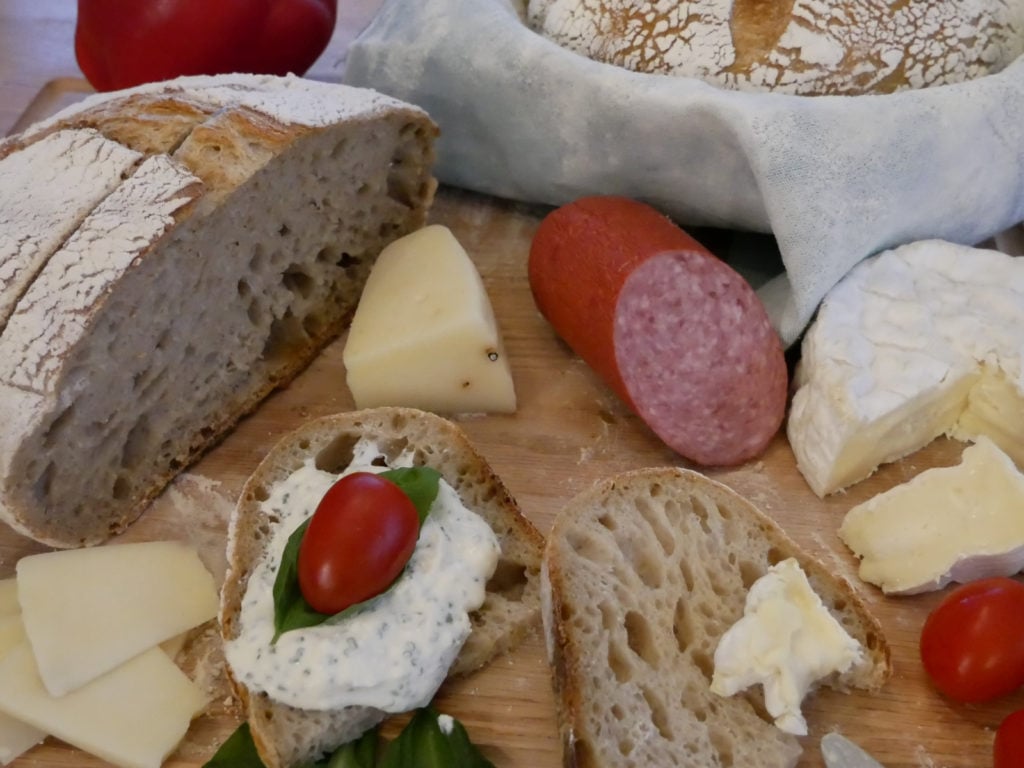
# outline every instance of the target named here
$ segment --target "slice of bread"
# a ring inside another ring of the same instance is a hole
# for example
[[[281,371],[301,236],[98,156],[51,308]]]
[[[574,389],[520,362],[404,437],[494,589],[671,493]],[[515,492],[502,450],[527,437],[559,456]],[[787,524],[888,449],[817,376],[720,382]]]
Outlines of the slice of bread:
[[[35,242],[30,267],[18,263],[20,247],[6,248],[0,237],[0,304],[8,272],[21,281],[10,292],[11,310],[0,317],[0,435],[0,519],[26,535],[58,548],[95,544],[124,529],[182,468],[194,460],[273,390],[296,376],[349,322],[375,258],[387,243],[424,225],[436,186],[431,173],[437,129],[423,110],[369,90],[299,79],[235,75],[184,79],[96,96],[0,144],[0,166],[16,167],[22,155],[42,154],[39,147],[67,147],[63,162],[48,164],[47,173],[0,175],[0,189],[10,184],[26,201],[49,202],[51,188],[98,175],[112,142],[128,158],[109,173],[109,182],[58,216],[47,209],[38,221],[67,220],[58,237]]]
[[[850,587],[804,553],[777,525],[731,489],[696,472],[674,468],[651,468],[614,476],[577,495],[559,514],[548,537],[542,571],[542,612],[566,764],[580,768],[668,766],[779,768],[795,765],[802,750],[797,738],[778,729],[764,709],[760,686],[736,696],[721,697],[710,692],[714,654],[720,638],[743,614],[747,591],[773,564],[794,556],[818,595],[848,633],[865,648],[864,661],[827,685],[878,689],[891,673],[890,652],[880,627]]]
[[[538,621],[542,536],[521,512],[507,489],[457,425],[437,415],[409,408],[376,408],[325,417],[308,423],[287,436],[272,449],[246,483],[229,524],[227,555],[228,568],[221,596],[220,623],[225,642],[238,637],[241,603],[252,571],[265,555],[264,546],[275,524],[262,502],[269,498],[270,490],[313,457],[317,468],[337,474],[350,464],[356,442],[366,437],[380,448],[379,464],[390,465],[402,454],[411,452],[413,465],[433,467],[455,489],[465,506],[482,517],[493,528],[502,549],[498,565],[487,585],[485,603],[471,615],[472,630],[448,675],[462,675],[478,669],[500,653],[512,649]],[[268,768],[290,767],[315,758],[352,739],[385,717],[380,710],[353,706],[335,711],[309,711],[285,705],[232,679],[232,685],[240,701],[259,752]]]

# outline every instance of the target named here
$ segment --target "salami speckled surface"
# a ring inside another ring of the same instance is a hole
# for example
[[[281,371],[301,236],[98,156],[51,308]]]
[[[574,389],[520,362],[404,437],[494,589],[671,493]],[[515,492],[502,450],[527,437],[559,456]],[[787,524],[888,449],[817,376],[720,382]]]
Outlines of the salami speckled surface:
[[[559,335],[584,359],[665,443],[689,460],[704,466],[737,465],[760,454],[779,428],[784,417],[788,380],[781,344],[758,297],[742,277],[654,209],[636,201],[615,197],[590,197],[555,210],[541,223],[530,250],[530,282],[537,305]]]

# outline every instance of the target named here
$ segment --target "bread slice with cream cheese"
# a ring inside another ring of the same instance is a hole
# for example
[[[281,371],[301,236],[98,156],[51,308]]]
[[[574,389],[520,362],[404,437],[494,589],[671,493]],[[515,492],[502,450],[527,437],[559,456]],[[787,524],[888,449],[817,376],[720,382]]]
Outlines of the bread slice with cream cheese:
[[[614,476],[577,495],[558,515],[547,540],[542,571],[542,612],[566,764],[580,768],[680,765],[757,768],[794,767],[802,750],[796,737],[775,727],[758,688],[728,697],[711,693],[715,651],[723,634],[743,616],[748,590],[772,565],[794,557],[827,610],[864,650],[860,662],[824,683],[840,688],[878,689],[891,673],[890,652],[880,627],[850,586],[804,553],[777,525],[731,489],[698,473],[678,468],[649,468]]]
[[[310,422],[285,437],[268,454],[246,483],[230,521],[227,551],[228,569],[221,595],[220,620],[222,637],[228,644],[246,630],[239,615],[251,576],[263,558],[280,556],[265,549],[278,521],[266,503],[275,487],[312,459],[317,468],[338,475],[351,464],[357,444],[374,446],[375,464],[393,466],[399,459],[438,470],[467,508],[483,518],[494,532],[502,550],[495,572],[488,581],[483,605],[470,615],[472,629],[448,675],[462,675],[480,668],[497,655],[514,647],[536,625],[539,609],[540,567],[543,537],[522,514],[511,494],[457,425],[437,415],[415,409],[387,407],[328,416]],[[316,758],[355,738],[387,715],[379,709],[353,705],[335,710],[313,710],[282,704],[265,691],[250,689],[228,670],[263,762],[270,768],[288,768]]]
[[[301,79],[234,75],[186,78],[95,96],[0,143],[0,170],[25,166],[22,160],[59,155],[42,174],[13,173],[0,184],[0,201],[13,195],[27,211],[4,224],[14,235],[0,238],[0,462],[0,519],[21,533],[55,547],[91,545],[123,530],[179,471],[202,454],[269,393],[297,375],[349,323],[372,265],[385,244],[423,225],[437,184],[431,173],[437,128],[423,110],[369,90]],[[90,188],[55,199],[51,191],[84,180]],[[52,227],[51,238],[34,230]]]

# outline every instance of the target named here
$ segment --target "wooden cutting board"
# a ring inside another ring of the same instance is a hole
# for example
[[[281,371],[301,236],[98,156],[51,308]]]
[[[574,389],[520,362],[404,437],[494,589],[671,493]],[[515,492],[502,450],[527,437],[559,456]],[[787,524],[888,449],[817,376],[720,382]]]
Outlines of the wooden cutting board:
[[[681,459],[661,444],[554,334],[533,305],[526,274],[526,258],[533,233],[546,209],[519,205],[451,189],[441,189],[430,219],[450,227],[475,261],[485,281],[510,357],[519,403],[515,415],[462,418],[460,424],[510,488],[526,514],[544,534],[563,503],[595,481],[620,471],[647,466],[682,464]],[[835,533],[849,507],[932,466],[957,463],[960,444],[941,440],[909,458],[889,466],[846,493],[821,501],[805,485],[783,434],[778,435],[762,458],[739,468],[709,473],[749,498],[834,571],[858,586],[881,622],[894,651],[895,675],[881,694],[818,692],[804,704],[811,728],[800,767],[822,767],[818,746],[821,734],[837,729],[861,744],[889,768],[982,768],[991,764],[992,733],[1004,715],[1024,705],[1024,691],[987,706],[950,705],[929,687],[920,665],[916,646],[923,621],[941,594],[889,599],[857,579],[854,560]],[[172,486],[123,538],[133,540],[175,537],[193,541],[217,576],[223,572],[225,518],[243,481],[275,441],[308,418],[353,408],[345,383],[341,337],[286,389],[275,394]],[[439,709],[458,717],[497,768],[554,768],[562,764],[548,670],[539,629],[523,646],[472,677],[444,686],[435,703]],[[215,695],[209,713],[197,719],[180,749],[167,764],[176,768],[200,767],[239,722],[211,660],[201,665]],[[14,768],[105,765],[52,739],[13,763]],[[0,578],[12,576],[18,558],[42,548],[0,527]],[[84,89],[78,80],[50,85],[49,97],[38,99],[27,119],[37,119]]]

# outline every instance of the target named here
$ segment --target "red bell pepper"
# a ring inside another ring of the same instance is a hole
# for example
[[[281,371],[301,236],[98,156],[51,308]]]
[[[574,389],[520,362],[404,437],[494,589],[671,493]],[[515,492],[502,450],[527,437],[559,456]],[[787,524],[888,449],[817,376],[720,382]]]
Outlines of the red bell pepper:
[[[326,48],[334,29],[337,12],[337,0],[79,0],[75,42],[76,57],[83,74],[97,90],[105,91],[186,75],[240,72],[283,75],[290,72],[303,75]]]

